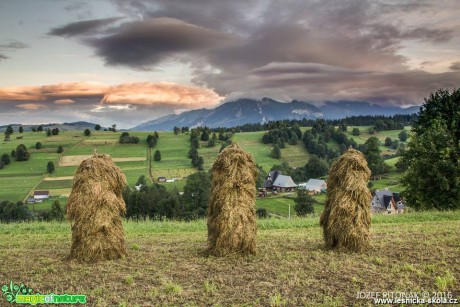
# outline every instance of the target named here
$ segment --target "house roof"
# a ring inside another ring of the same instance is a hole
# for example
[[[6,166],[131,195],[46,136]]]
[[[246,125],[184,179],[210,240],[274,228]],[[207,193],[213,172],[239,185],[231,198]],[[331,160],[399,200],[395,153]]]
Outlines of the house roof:
[[[34,196],[43,195],[49,195],[49,191],[34,191]]]
[[[273,182],[273,186],[283,188],[288,188],[297,187],[297,186],[290,176],[280,175],[278,175],[274,183]]]
[[[308,182],[302,185],[303,186],[308,190],[314,190],[326,188],[327,186],[326,182],[324,180],[316,179],[309,179]]]
[[[377,198],[379,206],[383,208],[387,208],[393,196],[393,192],[392,192],[389,190],[379,190],[375,192],[375,197]]]
[[[264,181],[264,188],[270,188],[274,185],[273,184],[272,180],[267,179],[267,180]]]

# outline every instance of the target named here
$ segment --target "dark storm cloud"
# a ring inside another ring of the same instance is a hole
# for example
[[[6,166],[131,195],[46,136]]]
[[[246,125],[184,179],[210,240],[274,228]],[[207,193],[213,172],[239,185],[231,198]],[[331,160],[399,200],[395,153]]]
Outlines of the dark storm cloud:
[[[126,23],[122,25],[116,30],[114,34],[101,38],[89,40],[89,43],[96,48],[96,53],[105,59],[105,62],[109,65],[125,65],[141,69],[151,67],[163,60],[169,59],[190,53],[196,53],[223,47],[229,43],[232,39],[231,35],[191,24],[176,19],[168,18],[156,18],[148,20]]]
[[[0,53],[0,62],[4,60],[8,59],[8,57]]]
[[[455,71],[460,71],[460,60],[459,62],[455,62],[450,65],[449,68],[450,70]]]
[[[96,31],[113,23],[121,19],[119,18],[106,18],[104,19],[100,19],[88,20],[80,21],[68,24],[64,26],[54,28],[48,33],[49,35],[69,37],[75,36],[86,35],[90,34],[91,35],[96,33]]]
[[[111,28],[107,32],[85,38],[82,42],[91,46],[107,65],[120,65],[136,69],[152,69],[166,61],[189,63],[193,70],[194,82],[212,87],[221,95],[236,96],[274,96],[290,98],[345,99],[366,98],[377,101],[416,103],[429,91],[460,81],[458,74],[438,74],[408,69],[409,60],[400,52],[408,42],[422,43],[429,47],[447,44],[460,34],[459,22],[445,22],[438,26],[436,17],[443,21],[447,5],[450,11],[460,7],[458,3],[448,0],[443,4],[427,1],[371,1],[355,0],[341,1],[333,0],[317,1],[295,0],[276,1],[248,0],[222,1],[200,0],[193,1],[173,0],[164,1],[140,0],[112,0],[121,13],[132,20]],[[451,70],[456,70],[457,65],[452,64]]]

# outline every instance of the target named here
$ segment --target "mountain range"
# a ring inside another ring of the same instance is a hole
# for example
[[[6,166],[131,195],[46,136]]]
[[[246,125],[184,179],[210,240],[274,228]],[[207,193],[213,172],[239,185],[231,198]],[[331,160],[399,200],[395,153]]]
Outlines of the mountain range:
[[[281,102],[268,98],[264,98],[260,100],[244,98],[224,103],[212,109],[199,109],[188,111],[178,114],[171,114],[154,120],[148,121],[130,129],[134,131],[149,131],[156,130],[161,131],[172,130],[174,126],[181,127],[190,127],[205,126],[213,128],[218,127],[231,127],[241,125],[248,123],[262,123],[270,121],[289,119],[317,119],[321,118],[326,119],[337,119],[354,116],[367,115],[382,115],[389,116],[399,114],[409,114],[416,113],[420,110],[418,106],[406,108],[395,106],[382,106],[361,101],[340,101],[326,102],[320,106],[316,106],[310,103],[302,101],[294,100],[288,103]]]

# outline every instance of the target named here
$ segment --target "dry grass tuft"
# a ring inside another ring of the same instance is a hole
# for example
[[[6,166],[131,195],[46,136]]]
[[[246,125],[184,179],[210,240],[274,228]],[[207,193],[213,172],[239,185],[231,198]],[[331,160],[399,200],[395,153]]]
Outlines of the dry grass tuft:
[[[75,175],[71,194],[67,203],[67,217],[72,223],[72,244],[69,259],[74,259],[81,262],[95,262],[101,260],[110,260],[122,257],[127,254],[124,239],[124,232],[120,216],[127,211],[122,196],[122,191],[126,183],[126,178],[120,169],[116,166],[108,155],[96,155],[83,161],[78,168]]]
[[[337,160],[331,166],[327,183],[328,188],[326,197],[325,208],[321,216],[320,224],[323,228],[323,235],[326,247],[347,251],[359,252],[370,248],[370,231],[371,217],[370,208],[371,194],[367,185],[371,173],[368,167],[365,157],[358,151],[353,149],[349,149]]]
[[[258,172],[252,156],[240,148],[234,143],[221,152],[214,163],[212,169],[212,182],[207,224],[208,228],[208,253],[215,256],[223,256],[231,254],[236,254],[247,255],[256,253],[256,234],[257,230],[255,206],[256,192],[255,182]]]

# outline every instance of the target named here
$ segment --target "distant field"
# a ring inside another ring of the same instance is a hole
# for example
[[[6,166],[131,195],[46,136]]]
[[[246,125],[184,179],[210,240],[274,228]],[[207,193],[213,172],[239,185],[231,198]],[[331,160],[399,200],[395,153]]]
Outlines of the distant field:
[[[69,195],[72,184],[72,179],[78,165],[83,159],[92,155],[95,151],[101,154],[110,154],[115,162],[122,170],[127,178],[128,184],[132,186],[141,175],[148,176],[148,148],[146,142],[147,135],[154,132],[128,132],[140,139],[140,144],[117,144],[121,132],[92,131],[91,137],[84,137],[81,131],[63,131],[57,136],[46,137],[46,133],[22,133],[23,139],[19,140],[15,138],[20,133],[14,133],[10,141],[1,143],[0,154],[9,153],[20,144],[24,144],[29,148],[31,155],[30,160],[25,162],[13,162],[0,171],[0,198],[14,201],[23,200],[35,189],[47,189],[55,195]],[[189,133],[176,135],[171,132],[159,132],[160,137],[157,145],[152,151],[152,156],[156,150],[160,150],[162,158],[159,162],[153,161],[152,172],[154,178],[161,176],[180,179],[179,181],[163,184],[169,189],[176,188],[181,191],[185,184],[184,178],[196,171],[187,155],[190,148]],[[271,157],[272,144],[264,144],[260,141],[265,131],[234,134],[233,140],[253,155],[255,162],[263,167],[267,172],[274,164],[281,164],[284,160],[294,167],[304,166],[308,162],[309,156],[301,141],[295,146],[287,145],[282,151],[282,157],[278,160]],[[401,174],[394,172],[394,165],[397,159],[386,160],[393,168],[388,178],[374,182],[374,188],[381,188],[388,187],[399,192],[401,188],[399,181]],[[200,142],[199,154],[204,158],[206,171],[211,167],[220,150],[221,143],[212,148],[207,148],[207,142]],[[287,199],[258,200],[258,205],[263,204],[271,212],[275,213],[279,211],[280,215],[287,216],[286,206],[280,206],[286,203]],[[351,136],[352,127],[348,127],[347,134],[359,143],[363,143],[372,135],[367,134],[368,127],[359,127],[362,134],[358,137]],[[398,131],[386,131],[374,134],[383,142],[386,136],[397,137]],[[54,173],[46,174],[46,166],[49,161],[54,162],[56,169]],[[64,151],[61,155],[56,152],[59,145],[64,146]],[[34,145],[38,142],[42,142],[42,149],[37,150]],[[331,141],[331,146],[338,146]],[[63,177],[67,180],[56,180]],[[303,132],[309,128],[302,128]]]
[[[458,231],[460,226],[460,211],[450,212],[429,211],[421,213],[409,213],[398,215],[377,215],[373,217],[371,227],[372,248],[364,253],[341,253],[325,249],[318,216],[305,218],[258,220],[257,255],[241,258],[232,256],[216,258],[206,256],[207,239],[206,220],[188,222],[123,222],[128,253],[127,258],[95,264],[84,264],[63,260],[70,253],[71,237],[70,224],[65,222],[2,224],[0,228],[0,258],[5,265],[0,266],[0,279],[4,282],[22,283],[39,293],[82,294],[87,296],[88,306],[373,306],[373,300],[359,297],[359,293],[377,292],[422,293],[426,291],[431,295],[438,293],[444,297],[449,293],[453,298],[460,299],[460,276]],[[5,298],[0,296],[2,307]]]

